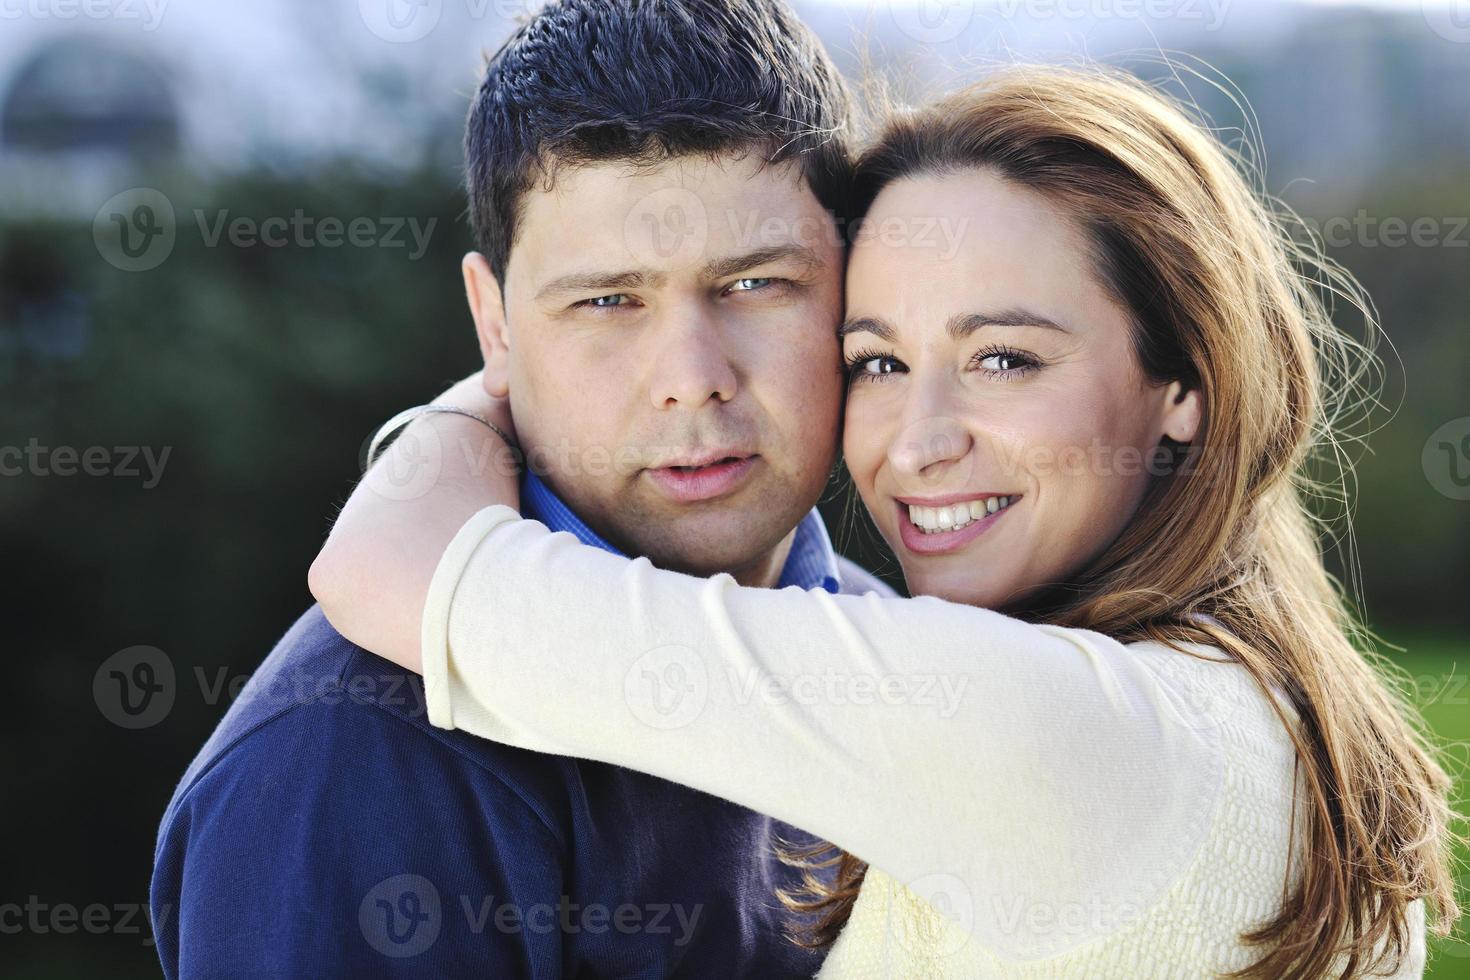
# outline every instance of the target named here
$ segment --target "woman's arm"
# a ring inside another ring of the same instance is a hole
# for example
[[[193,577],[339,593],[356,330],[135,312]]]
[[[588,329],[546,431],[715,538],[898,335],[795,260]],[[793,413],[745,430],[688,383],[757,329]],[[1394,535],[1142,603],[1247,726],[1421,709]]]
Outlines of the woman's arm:
[[[1142,913],[1184,869],[1208,830],[1223,762],[1211,719],[1187,699],[1166,662],[1184,655],[1149,644],[1123,645],[1094,632],[1032,625],[993,612],[943,602],[739,587],[728,574],[701,580],[610,555],[495,506],[479,514],[454,539],[435,574],[422,620],[426,688],[431,721],[524,748],[624,765],[720,795],[834,841],[905,883],[932,875],[949,875],[975,905],[975,927],[991,948],[1032,956],[1092,934],[1039,936],[1014,917],[1031,914],[1025,903]]]
[[[332,626],[355,644],[420,673],[420,620],[430,580],[447,545],[470,516],[489,504],[519,505],[519,487],[514,455],[498,435],[473,418],[438,412],[414,419],[368,470],[341,511],[308,576],[309,587]],[[478,372],[450,388],[433,403],[469,410],[514,433],[508,403],[486,394]]]

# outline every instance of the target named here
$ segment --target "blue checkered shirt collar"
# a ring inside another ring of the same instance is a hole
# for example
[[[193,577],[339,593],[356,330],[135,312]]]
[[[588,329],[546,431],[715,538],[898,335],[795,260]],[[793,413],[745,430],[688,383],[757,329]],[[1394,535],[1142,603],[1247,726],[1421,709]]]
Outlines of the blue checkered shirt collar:
[[[803,589],[821,588],[830,593],[837,593],[841,587],[835,552],[822,519],[814,507],[799,524],[777,587],[797,586]],[[529,471],[521,482],[521,509],[524,516],[541,522],[554,531],[563,531],[573,534],[581,543],[617,554],[622,553],[605,540],[576,515],[544,481]]]

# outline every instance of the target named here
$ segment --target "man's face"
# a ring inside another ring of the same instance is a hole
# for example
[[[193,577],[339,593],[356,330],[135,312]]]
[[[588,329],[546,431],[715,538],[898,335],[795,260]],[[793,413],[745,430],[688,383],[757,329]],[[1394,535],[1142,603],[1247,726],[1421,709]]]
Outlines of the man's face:
[[[843,254],[832,220],[793,167],[760,167],[755,160],[680,158],[653,168],[611,163],[562,168],[551,189],[528,192],[504,280],[508,384],[514,417],[530,463],[576,512],[618,547],[667,567],[705,576],[720,571],[757,576],[821,494],[835,458],[843,386],[836,329],[840,319]]]

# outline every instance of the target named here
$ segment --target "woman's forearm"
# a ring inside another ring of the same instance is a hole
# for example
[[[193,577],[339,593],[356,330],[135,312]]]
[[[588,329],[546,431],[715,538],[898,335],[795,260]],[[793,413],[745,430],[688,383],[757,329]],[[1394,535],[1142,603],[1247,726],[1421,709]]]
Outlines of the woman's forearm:
[[[990,611],[942,602],[739,587],[727,574],[705,581],[577,544],[503,508],[491,508],[474,517],[445,553],[424,610],[424,670],[430,721],[524,748],[626,766],[719,795],[833,841],[906,883],[930,874],[956,875],[977,899],[1019,882],[1034,897],[1075,899],[1077,848],[1106,846],[1098,875],[1125,888],[1170,880],[1208,827],[1222,761],[1213,729],[1165,678],[1162,664],[1183,655],[1146,644],[1127,647],[1094,632],[1032,625]]]
[[[449,413],[432,413],[416,418],[374,463],[347,500],[309,574],[309,586],[332,626],[354,643],[411,670],[421,671],[420,636],[422,610],[432,575],[447,545],[470,516],[491,503],[519,506],[519,488],[514,455],[501,438],[476,419]],[[485,394],[477,373],[444,392],[433,404],[461,407],[512,431],[508,405]]]

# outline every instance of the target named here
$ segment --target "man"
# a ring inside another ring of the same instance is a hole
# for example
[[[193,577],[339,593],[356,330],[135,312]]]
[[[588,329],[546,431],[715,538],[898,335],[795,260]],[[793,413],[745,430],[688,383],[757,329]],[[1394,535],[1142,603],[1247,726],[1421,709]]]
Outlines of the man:
[[[848,172],[842,139],[847,109],[839,78],[819,46],[787,9],[767,0],[562,0],[533,17],[492,60],[470,115],[466,145],[472,218],[480,251],[465,260],[465,280],[492,394],[509,395],[531,469],[521,487],[524,513],[588,541],[701,575],[727,570],[748,584],[862,591],[883,586],[835,555],[813,507],[833,466],[842,388],[836,343],[843,255],[832,213],[842,215]],[[771,853],[777,836],[804,842],[798,831],[694,790],[614,767],[511,749],[429,726],[418,680],[347,642],[313,608],[282,639],[189,769],[163,817],[151,901],[174,910],[157,942],[168,977],[422,975],[512,977],[811,976],[817,956],[785,940],[776,889],[796,879]]]

